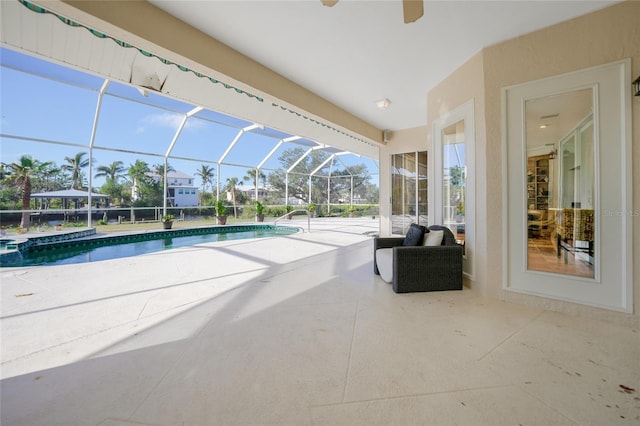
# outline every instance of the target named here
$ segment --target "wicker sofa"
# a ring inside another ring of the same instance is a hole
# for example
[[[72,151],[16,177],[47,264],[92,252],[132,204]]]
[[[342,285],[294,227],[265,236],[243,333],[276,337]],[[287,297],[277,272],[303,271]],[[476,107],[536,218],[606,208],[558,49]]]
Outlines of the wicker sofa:
[[[440,246],[403,246],[404,237],[379,237],[374,239],[374,273],[380,275],[377,258],[386,261],[392,262],[392,282],[393,291],[397,293],[454,290],[463,290],[462,269],[463,247],[457,243],[453,234],[448,228],[442,226],[435,225],[428,227],[429,231],[440,230],[444,231],[442,242]],[[381,253],[376,252],[381,249],[391,249]]]

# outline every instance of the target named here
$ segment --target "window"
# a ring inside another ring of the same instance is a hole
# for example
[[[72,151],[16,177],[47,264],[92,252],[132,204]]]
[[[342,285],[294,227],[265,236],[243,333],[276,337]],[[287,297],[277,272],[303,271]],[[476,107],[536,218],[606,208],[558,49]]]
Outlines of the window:
[[[475,243],[475,234],[474,151],[474,101],[473,99],[441,117],[434,124],[434,175],[435,205],[433,211],[435,224],[440,224],[449,228],[458,242],[464,246],[463,273],[472,280],[474,276],[473,258]]]
[[[427,156],[427,151],[393,154],[391,161],[392,195],[392,207],[391,212],[392,234],[405,235],[411,223],[427,225],[428,221],[427,210],[428,206],[427,195],[428,197]]]
[[[458,241],[464,241],[465,231],[466,178],[467,172],[465,149],[465,141],[464,120],[461,120],[443,129],[442,134],[442,182],[443,224],[451,229]]]

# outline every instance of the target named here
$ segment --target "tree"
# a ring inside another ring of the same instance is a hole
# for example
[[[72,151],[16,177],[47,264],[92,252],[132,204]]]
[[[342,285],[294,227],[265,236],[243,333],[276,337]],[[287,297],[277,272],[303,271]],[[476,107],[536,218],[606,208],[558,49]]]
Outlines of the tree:
[[[451,186],[458,188],[465,186],[465,171],[463,167],[459,166],[450,166]]]
[[[84,176],[83,169],[87,167],[90,163],[89,158],[83,158],[88,154],[85,152],[79,152],[73,157],[64,157],[68,164],[61,166],[62,169],[67,171],[71,173],[71,189],[82,189],[83,185],[83,180]]]
[[[165,174],[165,165],[163,164],[155,164],[153,167],[152,171],[160,177],[161,182],[164,182]],[[176,170],[171,166],[171,165],[167,163],[166,168],[166,172],[171,172]]]
[[[465,169],[461,166],[451,166],[449,171],[450,175],[451,190],[450,195],[450,205],[456,206],[456,214],[464,215],[465,208],[464,203],[465,203],[464,196],[465,192],[464,189],[466,182]]]
[[[97,167],[96,169],[98,173],[94,174],[96,178],[103,177],[109,180],[113,181],[113,183],[117,183],[119,179],[125,177],[126,168],[124,167],[124,163],[121,161],[113,161],[110,165],[106,166],[102,165]]]
[[[313,151],[299,162],[288,176],[288,196],[296,198],[307,204],[326,202],[328,194],[328,185],[331,192],[331,202],[335,203],[350,199],[351,193],[351,176],[353,176],[353,195],[369,202],[377,202],[377,195],[371,195],[378,190],[374,185],[368,183],[369,173],[365,164],[350,165],[348,169],[338,167],[339,163],[334,162],[331,171],[330,185],[327,184],[327,177],[331,163],[327,163],[311,180],[311,199],[309,199],[309,175],[328,159],[330,154],[320,151]],[[286,172],[306,151],[302,148],[294,148],[283,152],[279,159],[282,170],[275,171],[269,175],[269,181],[276,193],[283,197],[286,191]]]
[[[160,180],[159,182],[160,184],[161,191],[163,190],[165,181],[165,172],[171,172],[176,170],[168,163],[167,162],[166,169],[165,171],[165,165],[163,164],[155,164],[153,167],[153,172],[159,176]],[[170,194],[166,194],[167,196]]]
[[[65,188],[65,179],[62,173],[61,174],[62,169],[52,162],[47,162],[46,166],[42,172],[43,187],[40,189],[44,192],[52,191]]]
[[[125,173],[126,169],[122,161],[113,161],[109,166],[102,165],[97,167],[98,173],[94,174],[96,178],[103,177],[107,179],[100,189],[100,192],[109,195],[113,203],[117,205],[121,204],[126,200],[130,198],[124,185],[118,183],[118,179],[126,177]]]
[[[234,211],[234,218],[237,218],[236,201],[236,188],[240,180],[236,177],[230,177],[232,178],[227,178],[226,183],[224,190],[230,192],[231,192]]]
[[[107,179],[104,184],[100,188],[100,193],[106,194],[110,196],[111,202],[114,205],[123,205],[129,203],[131,198],[131,194],[130,187],[124,184],[118,183],[115,180]]]
[[[136,160],[134,164],[129,165],[128,173],[134,185],[138,184],[140,182],[147,180],[148,178],[147,174],[150,172],[150,168],[146,162],[140,160]]]
[[[317,149],[308,155],[292,170],[288,177],[288,193],[289,197],[297,198],[305,203],[309,203],[308,181],[310,173],[326,160],[330,155]],[[277,193],[279,193],[281,198],[284,198],[286,191],[286,171],[305,154],[306,150],[303,148],[293,148],[283,152],[279,159],[282,170],[273,171],[269,176],[269,182]],[[323,190],[322,184],[312,184],[312,199],[315,200],[321,199],[322,194],[326,200],[326,183]]]
[[[132,201],[135,203],[143,198],[142,194],[146,191],[144,189],[151,183],[149,178],[148,173],[150,173],[150,169],[147,163],[140,160],[136,160],[135,164],[130,164],[128,171],[129,176],[132,182]]]
[[[243,182],[247,181],[252,183],[256,188],[257,184],[256,177],[257,174],[258,180],[258,181],[262,181],[264,187],[265,185],[266,187],[266,182],[267,176],[262,171],[255,169],[248,169],[245,176],[243,178]]]
[[[211,166],[205,164],[201,164],[200,169],[195,172],[195,175],[200,177],[202,181],[202,189],[201,204],[204,204],[204,195],[206,192],[206,188],[209,183],[212,187],[212,194],[215,196],[213,189],[213,184],[215,176],[215,169]]]
[[[51,163],[47,162],[43,163],[28,155],[24,155],[19,158],[18,162],[12,163],[6,166],[8,173],[7,179],[18,186],[21,192],[22,206],[22,214],[20,227],[29,229],[30,219],[30,203],[32,188],[32,180],[38,177]]]
[[[362,199],[369,199],[368,194],[366,192],[366,185],[369,175],[366,165],[363,164],[351,165],[348,169],[335,170],[331,173],[332,178],[330,182],[331,194],[332,202],[339,202],[348,199],[350,204],[351,190],[351,184],[353,180],[353,192],[354,196],[358,196]]]

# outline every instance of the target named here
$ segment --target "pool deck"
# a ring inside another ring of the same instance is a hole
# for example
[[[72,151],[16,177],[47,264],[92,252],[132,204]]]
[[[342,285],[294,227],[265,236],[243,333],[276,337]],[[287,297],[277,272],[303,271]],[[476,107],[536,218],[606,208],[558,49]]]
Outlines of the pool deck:
[[[310,232],[279,237],[209,243],[133,257],[91,263],[1,270],[1,425],[95,425],[106,426],[161,425],[379,425],[636,424],[640,421],[640,331],[634,327],[580,318],[481,297],[471,290],[395,295],[389,285],[373,274],[371,236],[379,231],[377,219],[313,219]],[[286,225],[305,226],[306,220],[293,220]]]

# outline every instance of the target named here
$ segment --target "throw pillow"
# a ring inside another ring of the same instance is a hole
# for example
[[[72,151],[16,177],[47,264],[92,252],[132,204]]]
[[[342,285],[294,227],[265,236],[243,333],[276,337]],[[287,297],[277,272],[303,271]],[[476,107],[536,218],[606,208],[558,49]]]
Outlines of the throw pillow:
[[[427,228],[423,226],[415,224],[411,224],[408,231],[403,243],[404,246],[419,246],[423,244],[424,235],[430,231]]]
[[[432,230],[427,234],[426,235],[425,234],[423,246],[440,246],[442,243],[444,235],[444,231],[442,230]]]

